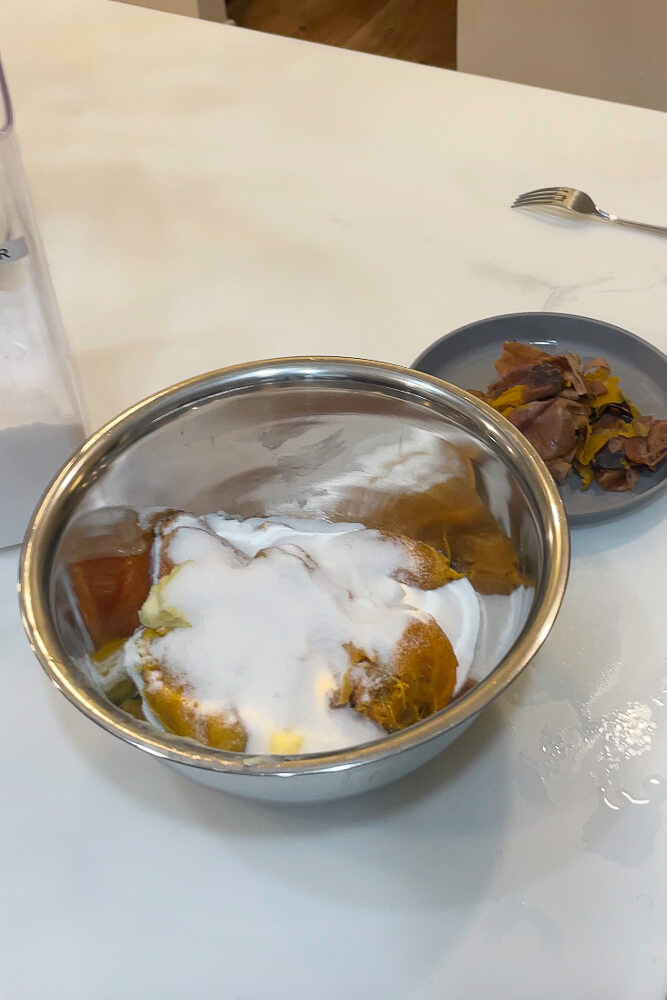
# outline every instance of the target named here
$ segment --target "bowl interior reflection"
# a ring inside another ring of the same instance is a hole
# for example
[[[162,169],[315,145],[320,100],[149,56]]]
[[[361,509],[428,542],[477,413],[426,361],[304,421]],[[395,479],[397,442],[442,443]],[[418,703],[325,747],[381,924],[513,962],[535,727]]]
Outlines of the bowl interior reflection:
[[[66,568],[76,560],[136,553],[145,543],[135,515],[154,509],[175,508],[203,514],[219,510],[242,517],[270,515],[344,520],[412,536],[437,545],[443,529],[433,491],[445,491],[459,507],[482,503],[510,539],[519,555],[522,575],[540,584],[544,559],[543,540],[527,484],[508,465],[491,436],[484,438],[463,414],[453,409],[444,415],[403,393],[382,393],[359,386],[356,390],[307,382],[296,385],[266,385],[244,392],[219,393],[171,411],[149,423],[131,440],[122,436],[85,475],[58,542],[52,570],[51,606],[62,645],[90,699],[100,700],[89,664],[93,645],[82,622]],[[524,627],[539,596],[539,587],[512,595],[512,615],[502,600],[486,599],[472,677],[479,681],[491,672]]]

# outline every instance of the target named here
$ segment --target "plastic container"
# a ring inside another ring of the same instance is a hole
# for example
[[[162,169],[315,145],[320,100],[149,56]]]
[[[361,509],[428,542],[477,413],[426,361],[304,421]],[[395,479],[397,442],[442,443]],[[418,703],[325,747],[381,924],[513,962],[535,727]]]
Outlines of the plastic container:
[[[63,330],[35,221],[13,125],[13,114],[5,77],[0,64],[0,206],[0,548],[20,543],[33,510],[52,477],[84,438],[80,409]]]

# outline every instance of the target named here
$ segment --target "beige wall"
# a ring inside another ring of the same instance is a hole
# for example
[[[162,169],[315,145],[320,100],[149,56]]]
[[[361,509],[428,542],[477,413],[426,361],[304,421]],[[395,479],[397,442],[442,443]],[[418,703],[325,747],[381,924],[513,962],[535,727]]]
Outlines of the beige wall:
[[[667,111],[667,0],[458,0],[458,68],[463,71]]]
[[[186,14],[194,16],[198,16],[198,4],[197,0],[124,0],[124,2],[131,3],[135,5],[157,9],[173,13]]]
[[[200,16],[211,20],[224,21],[226,17],[225,0],[124,0],[124,2],[168,12],[193,16]]]

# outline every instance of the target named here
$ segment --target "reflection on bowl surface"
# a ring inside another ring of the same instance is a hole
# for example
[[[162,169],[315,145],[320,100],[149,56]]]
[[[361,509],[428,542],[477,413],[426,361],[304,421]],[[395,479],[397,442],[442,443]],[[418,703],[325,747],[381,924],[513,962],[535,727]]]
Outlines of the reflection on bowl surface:
[[[56,480],[36,513],[24,547],[20,584],[25,625],[42,666],[73,703],[102,726],[211,787],[267,799],[305,801],[354,794],[405,774],[443,748],[520,672],[544,640],[558,611],[567,576],[569,549],[563,506],[544,466],[513,428],[467,394],[434,379],[388,365],[341,359],[287,359],[223,370],[166,390],[122,415],[88,441]],[[261,649],[273,664],[273,688],[256,664]],[[223,688],[210,687],[220,649],[227,667],[216,675]],[[287,709],[273,705],[281,692],[293,691]],[[229,668],[252,663],[232,685]],[[213,588],[224,597],[220,614],[210,596]]]

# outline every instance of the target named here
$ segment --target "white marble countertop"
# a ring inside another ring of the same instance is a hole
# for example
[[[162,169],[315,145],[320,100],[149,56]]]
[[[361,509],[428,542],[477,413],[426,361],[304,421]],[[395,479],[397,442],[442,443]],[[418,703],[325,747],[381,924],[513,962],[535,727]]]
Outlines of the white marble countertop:
[[[667,798],[666,529],[664,501],[606,526],[576,531],[569,592],[554,632],[531,668],[446,754],[407,780],[365,798],[316,808],[274,808],[223,797],[195,785],[97,730],[50,688],[22,636],[15,604],[16,552],[0,554],[0,642],[7,695],[0,702],[0,746],[4,764],[4,821],[0,828],[5,929],[0,941],[3,994],[13,1000],[219,996],[236,1000],[366,998],[370,991],[391,1000],[494,997],[515,1000],[664,1000],[667,989],[667,840],[661,824]],[[577,312],[616,322],[667,350],[667,242],[630,232],[548,223],[508,210],[519,191],[561,181],[590,191],[604,207],[631,217],[667,223],[667,116],[288,40],[98,0],[25,0],[5,0],[0,11],[0,37],[23,154],[91,426],[157,387],[208,368],[267,355],[328,352],[408,362],[437,335],[484,315],[529,308]]]

